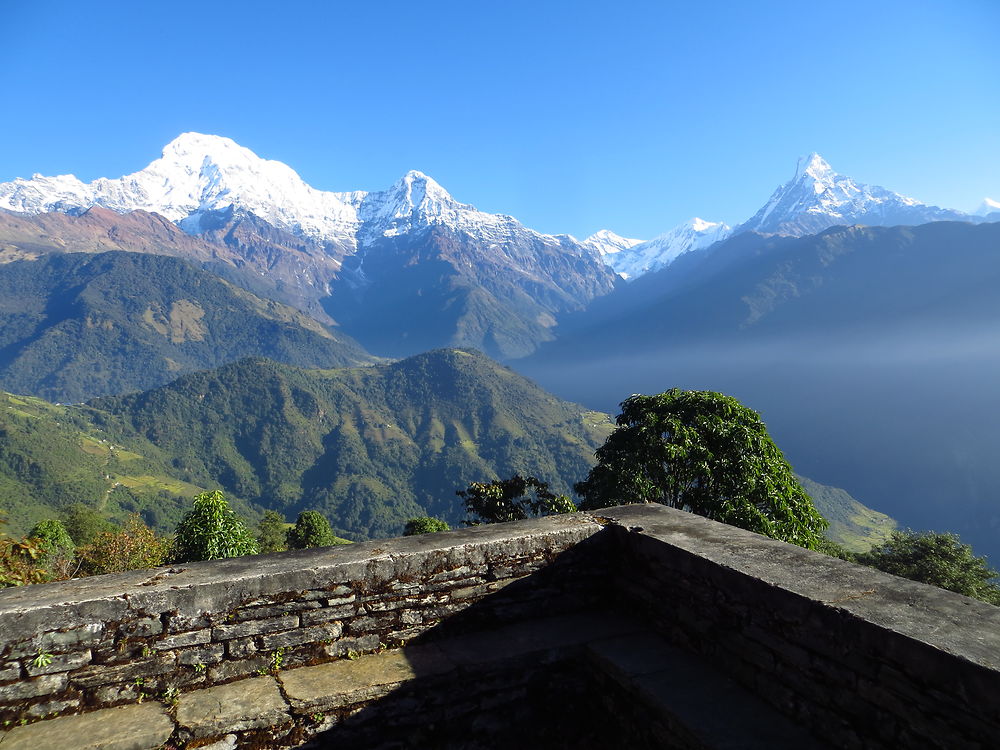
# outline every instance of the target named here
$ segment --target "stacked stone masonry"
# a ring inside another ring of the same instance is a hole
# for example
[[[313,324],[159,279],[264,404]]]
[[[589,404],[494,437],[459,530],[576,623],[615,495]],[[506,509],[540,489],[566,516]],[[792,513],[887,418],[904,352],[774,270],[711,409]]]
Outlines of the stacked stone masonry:
[[[531,631],[533,620],[568,613],[625,613],[646,623],[651,634],[677,646],[836,747],[993,747],[1000,734],[1000,609],[660,506],[629,506],[602,511],[341,547],[178,566],[0,592],[0,730],[21,736],[25,724],[115,708],[122,716],[139,706],[157,705],[170,723],[171,742],[209,742],[228,735],[240,741],[264,730],[261,726],[207,726],[197,738],[177,720],[202,695],[218,701],[225,690],[262,689],[261,703],[276,706],[271,724],[283,727],[290,746],[309,735],[295,728],[323,724],[316,712],[346,715],[379,708],[379,692],[359,692],[350,705],[324,694],[296,704],[281,687],[283,678],[304,679],[311,667],[402,648],[407,651],[508,627]],[[510,677],[514,672],[493,671],[512,706],[527,687]],[[486,641],[491,665],[510,643]],[[444,693],[439,705],[443,717],[457,702]],[[573,661],[561,668],[583,675]]]
[[[168,696],[249,676],[400,646],[488,596],[494,605],[477,616],[498,623],[521,619],[543,604],[550,613],[580,609],[598,588],[592,572],[574,568],[571,554],[552,566],[554,559],[600,529],[594,522],[578,519],[551,529],[481,527],[450,536],[421,537],[187,565],[0,591],[0,726]],[[529,589],[504,598],[503,589],[534,574]],[[546,585],[541,579],[568,578],[578,581],[573,587]]]

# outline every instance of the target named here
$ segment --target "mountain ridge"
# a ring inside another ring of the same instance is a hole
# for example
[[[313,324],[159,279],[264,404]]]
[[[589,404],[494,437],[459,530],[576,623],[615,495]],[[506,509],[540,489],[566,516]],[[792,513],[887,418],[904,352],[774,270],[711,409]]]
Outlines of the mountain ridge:
[[[181,259],[167,256],[113,251],[98,254],[66,253],[0,264],[0,388],[62,402],[77,402],[100,395],[140,390],[168,382],[181,373],[218,365],[250,354],[267,355],[297,364],[324,365],[371,363],[377,361],[348,336],[286,305],[254,295]]]

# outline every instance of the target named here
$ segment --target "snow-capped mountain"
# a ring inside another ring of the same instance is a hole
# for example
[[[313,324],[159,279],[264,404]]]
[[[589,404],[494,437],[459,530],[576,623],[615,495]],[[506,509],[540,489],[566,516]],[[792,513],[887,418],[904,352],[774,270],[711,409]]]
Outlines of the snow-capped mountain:
[[[975,216],[984,217],[991,217],[995,214],[1000,218],[1000,201],[988,197],[983,199],[982,203],[974,213]]]
[[[50,211],[79,212],[97,204],[120,213],[138,209],[161,214],[194,235],[200,230],[200,218],[206,213],[231,207],[251,212],[277,227],[311,238],[342,241],[356,234],[358,224],[357,209],[365,193],[336,193],[320,191],[309,186],[288,166],[280,162],[263,159],[228,138],[186,132],[167,144],[159,158],[140,171],[117,179],[101,178],[86,184],[71,175],[52,177],[35,176],[0,184],[0,207],[17,212],[36,214]]]
[[[961,212],[928,205],[878,186],[870,186],[858,183],[849,177],[836,173],[818,153],[799,160],[794,177],[775,191],[768,202],[750,219],[736,228],[735,232],[754,231],[762,233],[800,236],[817,233],[831,226],[860,224],[888,226],[895,225],[914,225],[943,220],[970,220],[970,216]]]
[[[387,352],[410,354],[419,333],[426,348],[451,345],[475,346],[500,355],[529,352],[541,340],[546,340],[561,313],[578,309],[615,287],[615,273],[601,261],[599,250],[565,235],[546,235],[527,228],[511,216],[486,213],[455,200],[443,187],[422,172],[410,171],[385,191],[325,192],[309,186],[287,164],[263,159],[228,138],[187,132],[166,145],[161,157],[139,172],[116,179],[102,178],[87,184],[70,175],[15,180],[0,185],[0,209],[31,216],[55,211],[79,216],[95,205],[123,214],[136,210],[162,215],[188,233],[235,252],[233,264],[277,285],[285,299],[329,323],[321,309],[329,307],[343,326],[370,326]],[[374,299],[389,294],[394,300]]]
[[[641,244],[643,240],[623,237],[607,229],[593,233],[581,243],[591,248],[604,258],[605,262],[611,265],[611,259],[606,256],[611,256]]]
[[[605,255],[605,262],[611,265],[623,278],[632,279],[641,275],[664,268],[679,256],[690,251],[707,247],[729,236],[732,230],[728,225],[720,222],[710,222],[696,217],[648,241],[639,243],[614,255]]]
[[[70,174],[50,178],[39,175],[0,184],[0,208],[20,213],[36,214],[53,211],[78,213],[96,205],[121,213],[138,209],[163,215],[191,234],[202,234],[220,211],[252,214],[278,228],[309,240],[334,244],[351,252],[366,241],[405,234],[428,226],[443,225],[485,242],[506,242],[521,233],[542,237],[509,216],[490,214],[455,200],[442,186],[420,171],[410,171],[386,191],[331,192],[318,190],[305,183],[293,169],[281,162],[263,159],[226,137],[185,132],[165,146],[161,157],[139,172],[115,179],[101,178],[86,184]]]

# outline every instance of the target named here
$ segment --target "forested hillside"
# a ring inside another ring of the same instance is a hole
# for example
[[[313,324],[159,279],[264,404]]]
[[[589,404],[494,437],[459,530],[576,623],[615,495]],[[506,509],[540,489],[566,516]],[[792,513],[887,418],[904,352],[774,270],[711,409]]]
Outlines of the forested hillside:
[[[170,530],[185,512],[193,495],[205,487],[177,479],[171,466],[138,451],[135,444],[124,444],[96,426],[76,407],[57,406],[35,398],[0,393],[0,518],[7,520],[6,532],[23,535],[39,520],[58,517],[62,511],[76,504],[95,509],[104,517],[120,521],[129,513],[140,513],[147,523],[162,531]],[[239,502],[240,509],[249,513],[249,508]]]
[[[30,394],[58,402],[79,402],[97,396],[138,391],[167,383],[185,372],[213,367],[247,356],[264,356],[302,366],[346,366],[374,360],[351,338],[281,303],[259,298],[181,260],[162,256],[117,252],[51,255],[32,261],[24,260],[0,265],[0,388],[10,392]]]
[[[591,412],[550,395],[522,377],[475,351],[439,350],[383,366],[328,370],[305,370],[259,359],[244,360],[215,370],[187,375],[164,387],[129,396],[101,398],[90,403],[85,413],[109,432],[143,444],[150,453],[171,464],[177,477],[196,484],[218,483],[230,494],[293,517],[299,510],[316,509],[328,516],[338,534],[356,538],[400,534],[407,518],[431,514],[455,523],[463,517],[455,491],[473,481],[525,473],[545,478],[556,491],[569,493],[572,483],[585,476],[593,462],[593,453],[613,427],[609,415]]]

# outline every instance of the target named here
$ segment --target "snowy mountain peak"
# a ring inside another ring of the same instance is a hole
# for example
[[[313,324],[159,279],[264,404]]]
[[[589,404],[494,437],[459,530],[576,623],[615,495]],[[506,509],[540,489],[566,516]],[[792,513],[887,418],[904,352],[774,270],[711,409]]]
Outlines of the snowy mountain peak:
[[[726,223],[709,221],[695,217],[646,242],[639,243],[628,249],[614,255],[605,255],[604,260],[625,279],[632,278],[666,267],[682,254],[709,246],[729,236],[732,230]]]
[[[459,205],[443,187],[428,175],[416,170],[410,170],[386,192],[397,196],[402,205],[410,211],[416,210],[432,215],[438,215],[447,207],[451,208]]]
[[[587,237],[581,244],[589,247],[596,251],[600,256],[607,256],[627,250],[641,243],[642,240],[623,237],[609,230],[602,229]]]
[[[820,183],[824,183],[832,181],[837,175],[823,157],[814,152],[805,157],[800,157],[797,163],[796,172],[793,182],[798,181],[806,177]]]
[[[222,136],[198,133],[193,131],[180,134],[166,145],[161,152],[164,159],[181,159],[189,155],[195,154],[202,157],[213,154],[222,154],[228,152],[237,153],[241,152],[249,158],[259,158],[249,150],[240,146],[232,139]]]
[[[95,205],[123,213],[137,209],[157,213],[179,224],[187,231],[198,232],[202,215],[231,207],[253,213],[277,227],[302,235],[350,242],[357,225],[356,195],[321,192],[309,186],[289,167],[281,162],[265,160],[228,138],[191,132],[182,134],[165,146],[160,157],[138,172],[116,179],[100,178],[86,185],[70,175],[53,178],[39,177],[0,184],[0,208],[34,214],[50,211],[78,212]]]
[[[987,197],[986,196],[980,206],[974,213],[974,215],[984,217],[994,213],[1000,213],[1000,201]]]
[[[919,224],[937,220],[957,220],[968,219],[968,215],[927,205],[916,200],[879,187],[855,182],[852,178],[839,174],[818,154],[814,153],[799,160],[793,179],[778,188],[767,203],[750,219],[738,227],[736,231],[751,231],[799,236],[818,232],[835,225],[865,224],[880,225],[905,224]]]

